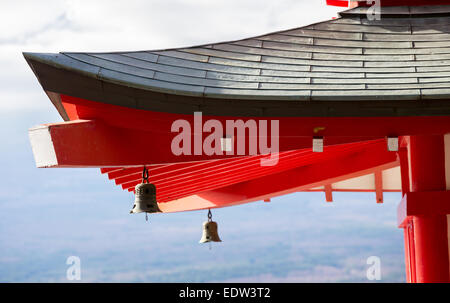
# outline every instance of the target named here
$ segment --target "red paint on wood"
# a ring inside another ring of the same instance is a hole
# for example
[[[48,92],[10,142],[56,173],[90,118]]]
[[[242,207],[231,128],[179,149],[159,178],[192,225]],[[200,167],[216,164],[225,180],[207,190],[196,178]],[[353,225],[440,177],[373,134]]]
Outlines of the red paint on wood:
[[[374,174],[375,183],[376,201],[378,203],[383,203],[383,186],[382,171],[376,171]]]
[[[349,1],[345,0],[326,0],[326,4],[330,6],[344,7],[348,7],[349,5]]]
[[[236,180],[236,178],[242,178],[251,179],[267,172],[281,171],[295,167],[317,163],[324,160],[359,151],[375,144],[379,144],[380,141],[372,141],[368,142],[356,143],[326,147],[325,153],[314,153],[310,150],[297,150],[279,153],[277,166],[260,166],[260,160],[263,156],[242,157],[225,161],[205,162],[200,163],[194,167],[183,172],[176,172],[174,177],[169,176],[171,180],[176,179],[183,182],[183,187],[187,187],[192,190],[192,183],[206,182],[209,183],[219,181],[223,184],[229,180]],[[140,181],[138,176],[134,175],[134,181],[122,184],[123,189],[132,188]],[[162,179],[158,178],[153,180],[158,183],[158,187],[161,188],[167,185],[167,175]],[[182,187],[177,187],[178,190]]]
[[[333,202],[332,191],[332,185],[330,184],[328,184],[324,186],[325,195],[326,199],[326,202]]]
[[[449,282],[449,259],[448,248],[447,225],[447,217],[444,215],[437,215],[435,216],[416,216],[413,218],[414,226],[414,244],[416,259],[416,281],[419,283],[426,283]]]
[[[410,192],[409,171],[408,156],[408,152],[406,147],[400,147],[398,152],[400,163],[401,176],[402,192],[402,196],[406,193]]]
[[[413,216],[429,216],[450,214],[450,191],[445,190],[443,191],[413,192],[407,193],[404,195],[397,209],[397,222],[399,227],[403,227],[411,220]]]
[[[238,199],[250,202],[260,200],[270,196],[277,196],[338,182],[347,179],[364,175],[372,172],[378,169],[386,169],[398,166],[398,162],[396,158],[395,154],[387,152],[384,141],[380,141],[380,145],[369,148],[359,152],[328,160],[322,161],[314,165],[308,165],[297,168],[281,173],[259,178],[199,194],[199,195],[217,203],[223,204],[235,202]]]
[[[447,225],[447,214],[450,210],[450,196],[446,190],[445,175],[445,157],[443,136],[412,136],[410,140],[411,188],[412,193],[407,193],[399,206],[399,222],[404,226],[409,223],[413,222],[413,248],[410,253],[414,254],[415,273],[412,281],[421,283],[438,282],[450,282]]]
[[[411,191],[415,192],[424,191],[437,191],[446,189],[445,172],[445,157],[444,140],[443,136],[410,136],[410,145],[411,177]]]
[[[404,250],[405,256],[405,270],[407,283],[411,283],[411,264],[410,259],[409,240],[409,235],[408,228],[403,228],[404,238]]]
[[[380,2],[380,6],[415,6],[436,5],[447,5],[450,3],[446,0],[376,0]],[[326,0],[326,4],[330,6],[345,7],[349,7],[364,6],[362,7],[372,6],[375,2],[375,0],[362,0],[358,1],[340,0]]]
[[[450,133],[450,118],[446,116],[387,117],[262,117],[205,116],[202,121],[213,119],[219,120],[224,126],[227,120],[235,120],[239,119],[260,121],[261,120],[279,120],[280,138],[280,150],[287,150],[310,147],[312,136],[322,136],[325,140],[324,145],[330,145],[384,138],[393,134],[397,136],[440,134]],[[173,122],[179,119],[185,119],[193,125],[193,115],[184,115],[140,110],[96,102],[69,96],[61,95],[61,99],[64,104],[72,104],[76,106],[76,111],[79,119],[92,120],[100,120],[109,126],[121,129],[133,129],[139,131],[145,131],[165,133],[166,136],[171,138],[176,134],[171,134],[170,130]],[[320,128],[320,132],[314,131]]]

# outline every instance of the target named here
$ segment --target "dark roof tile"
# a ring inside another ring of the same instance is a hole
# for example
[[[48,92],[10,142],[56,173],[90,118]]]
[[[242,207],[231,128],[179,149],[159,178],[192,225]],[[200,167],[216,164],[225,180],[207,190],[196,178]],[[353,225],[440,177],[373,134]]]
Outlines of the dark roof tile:
[[[365,7],[342,12],[342,18],[312,25],[241,40],[186,48],[135,52],[99,53],[32,54],[34,60],[108,82],[145,90],[180,95],[218,98],[264,100],[390,100],[432,98],[450,94],[450,5],[436,8],[417,8],[401,7],[383,8],[384,19],[371,21],[367,19]]]

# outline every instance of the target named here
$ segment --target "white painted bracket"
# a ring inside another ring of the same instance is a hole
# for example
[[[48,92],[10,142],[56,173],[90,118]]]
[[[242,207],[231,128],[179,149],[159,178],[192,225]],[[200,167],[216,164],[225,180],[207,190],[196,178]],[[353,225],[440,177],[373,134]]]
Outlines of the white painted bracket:
[[[398,151],[399,149],[399,142],[398,137],[387,137],[387,145],[388,151]]]
[[[323,152],[323,137],[313,137],[312,151],[315,152]]]

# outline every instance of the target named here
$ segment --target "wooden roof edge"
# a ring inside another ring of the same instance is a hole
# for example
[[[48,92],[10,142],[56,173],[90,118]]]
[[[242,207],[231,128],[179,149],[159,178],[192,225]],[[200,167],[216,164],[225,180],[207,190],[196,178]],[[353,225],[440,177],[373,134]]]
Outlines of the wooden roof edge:
[[[450,5],[429,5],[425,6],[397,6],[379,7],[379,14],[386,17],[390,18],[401,17],[399,18],[410,17],[424,17],[431,16],[435,17],[440,16],[450,16]],[[344,17],[358,16],[362,16],[375,13],[374,7],[356,7],[344,11],[339,13],[339,16]]]

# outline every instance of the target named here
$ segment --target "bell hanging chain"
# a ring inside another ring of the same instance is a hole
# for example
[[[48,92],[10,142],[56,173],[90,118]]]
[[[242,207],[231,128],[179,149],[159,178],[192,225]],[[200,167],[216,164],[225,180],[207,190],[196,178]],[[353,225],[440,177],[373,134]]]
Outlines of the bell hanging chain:
[[[208,211],[208,222],[211,222],[212,220],[212,214],[210,208]]]
[[[145,165],[144,166],[142,176],[142,183],[149,183],[149,172]]]

